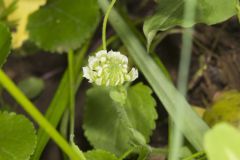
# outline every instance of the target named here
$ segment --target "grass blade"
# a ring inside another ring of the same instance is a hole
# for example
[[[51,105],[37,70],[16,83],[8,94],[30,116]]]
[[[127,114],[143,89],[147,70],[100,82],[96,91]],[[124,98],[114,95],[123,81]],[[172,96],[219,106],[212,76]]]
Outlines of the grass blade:
[[[148,54],[145,48],[141,44],[134,34],[132,32],[129,27],[115,9],[113,8],[109,17],[109,20],[112,26],[115,30],[128,50],[135,62],[139,67],[142,72],[161,101],[165,107],[172,119],[176,122],[177,119],[175,118],[176,112],[176,106],[180,108],[185,114],[184,117],[181,117],[184,124],[181,129],[180,129],[185,136],[196,149],[201,150],[203,146],[202,147],[202,142],[204,133],[208,130],[208,126],[206,124],[191,108],[191,107],[185,99],[183,95],[181,95],[173,85],[164,75],[162,71]],[[100,6],[105,12],[109,4],[108,0],[98,0]],[[183,105],[177,105],[181,103]]]
[[[45,116],[52,125],[56,128],[69,102],[69,86],[68,77],[70,72],[66,71],[62,79],[53,99],[45,115]],[[81,69],[82,71],[82,68],[83,58],[85,54],[89,47],[89,43],[86,43],[80,52],[74,56],[75,61],[74,72],[75,73],[77,74],[75,82],[76,85],[75,88],[77,90],[83,79]],[[49,140],[49,136],[46,134],[42,128],[40,128],[38,132],[38,143],[34,154],[31,158],[31,160],[39,160],[42,153],[46,145]],[[108,45],[113,42],[119,37],[116,36],[111,36],[107,41],[107,45]],[[95,51],[95,52],[102,49],[102,46],[99,46]]]
[[[182,40],[183,44],[182,45],[180,62],[178,74],[178,81],[177,86],[179,90],[179,91],[182,95],[186,96],[187,92],[187,88],[189,75],[189,71],[191,59],[192,47],[192,40],[193,28],[187,28],[183,33]],[[180,150],[183,142],[183,138],[182,134],[180,130],[184,124],[181,117],[184,117],[184,113],[181,108],[180,108],[176,106],[176,120],[174,125],[172,125],[173,129],[172,130],[173,132],[170,143],[170,150],[168,159],[171,160],[179,160]],[[183,23],[194,23],[195,12],[196,4],[196,0],[186,0],[186,2],[184,8],[184,19]]]
[[[69,74],[68,69],[64,74],[59,86],[51,103],[45,115],[46,119],[56,128],[69,102],[69,90],[70,92],[69,85],[69,79],[68,81]],[[41,127],[38,132],[38,143],[34,154],[31,158],[31,160],[39,160],[42,152],[46,145],[49,139],[49,137]],[[81,71],[81,67],[83,59],[84,56],[88,48],[88,44],[86,44],[78,54],[74,57],[76,61],[75,62],[75,73],[79,73]],[[76,81],[78,82],[76,85],[76,91],[79,86],[81,82],[82,81]],[[81,75],[81,74],[79,76],[83,77]]]

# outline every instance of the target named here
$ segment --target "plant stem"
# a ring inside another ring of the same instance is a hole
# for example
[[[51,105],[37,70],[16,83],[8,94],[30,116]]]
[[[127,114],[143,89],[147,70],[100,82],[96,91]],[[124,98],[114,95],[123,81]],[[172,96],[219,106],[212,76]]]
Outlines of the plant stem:
[[[44,129],[49,135],[58,145],[71,159],[72,160],[83,160],[82,158],[78,156],[78,155],[71,147],[67,142],[56,130],[44,117],[36,108],[26,97],[16,86],[8,76],[1,70],[0,71],[0,82],[2,85],[15,99],[23,108],[26,112],[30,114],[33,119],[38,123],[40,127],[44,128]]]
[[[198,152],[190,156],[183,159],[184,160],[193,160],[193,159],[198,157],[206,155],[205,154],[205,152],[201,151],[199,152]]]
[[[73,61],[74,54],[72,50],[70,50],[68,54],[68,68],[69,72],[68,76],[69,88],[69,101],[70,125],[70,132],[69,136],[70,143],[73,148],[78,148],[75,150],[78,155],[83,159],[85,159],[83,152],[79,149],[79,147],[75,145],[74,141],[74,137],[75,119],[75,78],[74,73],[75,75],[74,68],[74,59]]]
[[[69,110],[66,110],[62,117],[60,124],[60,129],[59,130],[62,136],[67,139],[68,131],[69,116]]]
[[[134,148],[131,148],[128,150],[124,153],[123,153],[119,159],[120,160],[126,159],[128,155],[134,151]]]
[[[187,93],[187,88],[189,73],[190,64],[191,60],[192,46],[192,39],[193,29],[191,28],[186,28],[184,32],[182,38],[183,43],[181,51],[180,66],[179,64],[178,79],[177,86],[180,93],[185,97]],[[181,131],[181,127],[182,129],[184,124],[185,125],[183,121],[184,114],[183,110],[178,107],[178,105],[183,105],[179,99],[180,98],[176,98],[176,102],[177,101],[181,103],[176,106],[176,112],[175,114],[176,120],[172,126],[172,131],[170,145],[169,160],[177,160],[179,159],[180,151],[183,141],[183,136]],[[186,24],[191,22],[192,24],[195,20],[195,16],[196,0],[186,0],[184,11],[184,22],[182,23]]]
[[[60,124],[59,130],[61,135],[66,139],[67,139],[68,135],[68,131],[69,117],[69,111],[67,108],[66,110],[62,117]],[[63,159],[63,160],[67,160],[68,158],[66,154],[64,153],[62,153]]]
[[[175,123],[178,119],[175,117],[176,111],[176,106],[183,111],[185,116],[181,117],[184,123],[184,124],[181,128],[181,130],[189,141],[197,150],[203,150],[203,145],[202,143],[204,134],[209,128],[205,122],[192,110],[191,106],[182,95],[176,89],[173,85],[166,77],[162,71],[149,55],[146,50],[131,30],[129,26],[123,19],[117,11],[113,8],[109,16],[109,20],[118,35],[119,36],[129,52],[129,54],[133,59],[136,64],[139,68],[155,92],[158,97],[161,101],[169,114],[173,119]],[[99,5],[105,12],[109,5],[108,0],[98,0]]]
[[[63,77],[51,103],[45,115],[46,119],[55,127],[56,127],[60,120],[69,102],[69,97],[68,99],[69,94],[68,92],[69,88],[68,81],[68,75],[69,73],[68,68],[65,72]],[[74,70],[77,76],[75,76],[75,93],[79,87],[81,83],[83,78],[82,76],[82,72],[81,67],[83,63],[85,54],[86,54],[88,49],[89,49],[90,39],[82,48],[79,53],[74,55]],[[39,160],[42,152],[47,143],[49,139],[49,137],[41,127],[38,132],[38,144],[36,148],[35,152],[31,158],[31,160]],[[113,36],[107,39],[107,45],[111,43],[117,39],[119,37],[115,36]],[[102,49],[102,45],[96,49],[93,53]]]
[[[45,117],[53,126],[53,127],[57,127],[58,124],[61,118],[69,103],[69,82],[68,78],[69,72],[67,68],[61,80],[58,88],[46,112]],[[86,54],[89,47],[90,41],[90,40],[86,43],[85,43],[78,53],[74,55],[74,70],[77,76],[75,82],[76,80],[75,88],[76,92],[78,88],[81,83],[80,79],[82,79],[81,70],[81,68],[85,54]],[[49,139],[49,135],[45,133],[44,128],[40,127],[38,131],[38,143],[35,152],[31,158],[31,160],[39,160],[42,152],[44,149]]]
[[[70,50],[68,54],[68,65],[69,75],[68,73],[69,77],[69,90],[70,88],[69,95],[69,102],[70,118],[70,142],[73,143],[74,141],[74,134],[75,118],[75,93],[74,84],[75,86],[74,77],[74,69],[73,58],[74,54],[72,50]]]
[[[112,1],[107,10],[104,18],[102,30],[102,38],[103,50],[107,50],[106,41],[106,31],[108,18],[112,8],[113,8],[114,4],[115,4],[116,0],[112,0]]]

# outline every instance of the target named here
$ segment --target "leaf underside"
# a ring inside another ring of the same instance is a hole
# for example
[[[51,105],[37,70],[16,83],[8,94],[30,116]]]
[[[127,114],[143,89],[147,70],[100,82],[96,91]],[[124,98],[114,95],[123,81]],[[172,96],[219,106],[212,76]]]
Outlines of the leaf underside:
[[[204,23],[210,25],[218,23],[224,21],[228,19],[236,14],[236,0],[199,0],[197,1],[195,21],[193,24],[192,22],[183,24],[184,18],[184,11],[185,3],[187,3],[183,0],[160,0],[159,2],[157,11],[152,17],[145,21],[143,29],[149,45],[153,39],[158,31],[164,31],[171,28],[176,27],[174,26],[190,27],[197,23]]]

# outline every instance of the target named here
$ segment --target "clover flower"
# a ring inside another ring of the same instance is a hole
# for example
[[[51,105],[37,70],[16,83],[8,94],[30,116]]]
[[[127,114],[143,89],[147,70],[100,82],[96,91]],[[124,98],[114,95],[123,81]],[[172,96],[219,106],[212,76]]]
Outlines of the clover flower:
[[[128,66],[128,58],[124,55],[119,52],[109,51],[108,53],[106,50],[102,50],[98,52],[97,51],[96,56],[90,56],[88,60],[88,66],[84,67],[83,68],[83,77],[84,77],[89,80],[90,83],[95,83],[96,85],[107,86],[116,86],[121,85],[125,82],[128,82],[133,81],[138,77],[138,73],[137,69],[133,68],[129,71]]]

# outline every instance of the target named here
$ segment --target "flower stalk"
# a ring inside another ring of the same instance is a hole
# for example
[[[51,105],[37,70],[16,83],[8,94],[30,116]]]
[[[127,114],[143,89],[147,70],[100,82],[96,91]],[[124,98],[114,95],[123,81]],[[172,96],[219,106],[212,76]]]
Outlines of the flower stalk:
[[[58,132],[44,117],[39,111],[33,103],[29,101],[25,95],[21,92],[7,75],[1,70],[0,71],[0,83],[13,97],[22,107],[38,124],[41,127],[46,131],[49,135],[58,145],[70,158],[72,160],[85,160],[85,158],[84,157],[80,157],[79,155]]]

